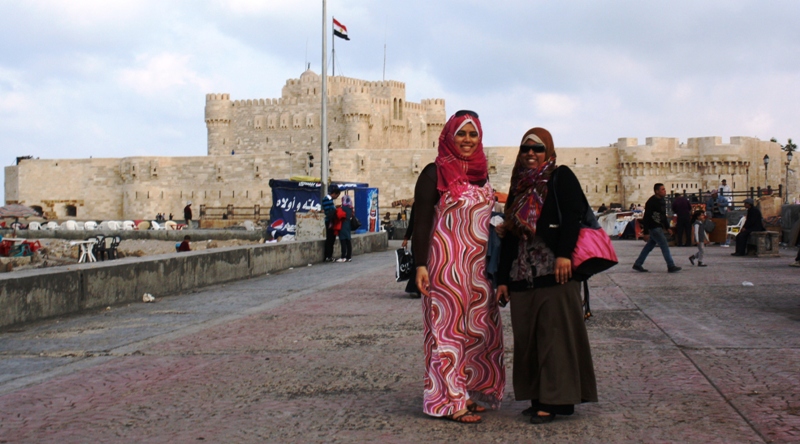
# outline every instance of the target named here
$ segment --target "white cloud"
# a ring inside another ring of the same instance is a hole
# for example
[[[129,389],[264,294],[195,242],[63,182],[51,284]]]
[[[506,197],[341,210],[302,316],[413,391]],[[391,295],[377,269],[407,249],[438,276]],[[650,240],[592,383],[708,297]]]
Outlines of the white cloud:
[[[561,94],[544,93],[544,94],[537,94],[535,101],[540,114],[549,117],[571,117],[571,116],[578,105],[578,101],[565,95]]]
[[[175,88],[190,87],[198,91],[205,92],[209,91],[212,84],[210,80],[200,75],[189,66],[191,56],[183,54],[162,53],[154,55],[146,54],[136,57],[137,68],[128,68],[120,70],[118,78],[121,85],[132,89],[142,95],[154,97],[174,92]]]

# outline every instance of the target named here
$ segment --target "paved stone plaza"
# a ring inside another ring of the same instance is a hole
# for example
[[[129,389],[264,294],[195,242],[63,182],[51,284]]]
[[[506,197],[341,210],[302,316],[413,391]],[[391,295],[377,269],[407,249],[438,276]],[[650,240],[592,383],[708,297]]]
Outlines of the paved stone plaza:
[[[652,273],[637,273],[630,268],[643,243],[634,241],[615,241],[622,264],[591,280],[594,316],[588,324],[598,381],[600,403],[580,405],[573,416],[535,427],[519,414],[527,403],[514,401],[510,370],[513,351],[508,309],[503,309],[509,383],[501,411],[485,413],[482,425],[464,425],[428,418],[421,411],[423,362],[420,302],[403,294],[404,283],[395,283],[393,251],[357,256],[352,263],[320,264],[182,295],[23,326],[0,332],[0,443],[146,442],[150,443],[231,442],[800,442],[800,269],[788,267],[797,251],[782,249],[782,258],[731,258],[729,248],[707,248],[708,269],[690,267],[687,258],[695,248],[671,249],[683,272],[668,275],[659,251],[652,252],[645,265]]]

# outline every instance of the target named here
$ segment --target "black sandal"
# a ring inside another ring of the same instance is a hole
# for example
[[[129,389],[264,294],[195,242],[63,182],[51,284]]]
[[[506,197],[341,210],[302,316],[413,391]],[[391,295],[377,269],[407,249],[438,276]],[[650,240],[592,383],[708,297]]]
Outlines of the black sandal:
[[[468,410],[457,416],[455,414],[442,417],[442,418],[446,419],[463,424],[477,424],[482,422],[482,418],[480,416],[476,415]],[[476,417],[479,419],[476,421],[466,421],[466,418],[470,418],[472,417]]]
[[[469,412],[474,413],[482,413],[488,410],[484,407],[478,404],[473,402],[472,404],[468,404],[466,408]]]

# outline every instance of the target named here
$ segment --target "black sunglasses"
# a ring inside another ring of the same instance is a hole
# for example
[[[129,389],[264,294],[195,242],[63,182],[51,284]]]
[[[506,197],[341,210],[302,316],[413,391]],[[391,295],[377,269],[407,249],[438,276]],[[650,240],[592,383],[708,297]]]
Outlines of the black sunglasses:
[[[455,117],[461,117],[465,115],[467,115],[471,116],[475,118],[479,118],[478,114],[476,112],[469,110],[460,110],[455,113]]]
[[[545,145],[540,144],[537,144],[533,145],[521,145],[520,148],[520,153],[525,154],[529,153],[532,149],[534,153],[545,153],[546,149]]]

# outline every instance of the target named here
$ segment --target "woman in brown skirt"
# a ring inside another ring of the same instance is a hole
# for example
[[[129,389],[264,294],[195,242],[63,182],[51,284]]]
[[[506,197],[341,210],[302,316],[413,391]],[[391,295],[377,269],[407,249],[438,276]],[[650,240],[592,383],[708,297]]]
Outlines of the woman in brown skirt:
[[[513,172],[506,209],[498,277],[497,295],[501,302],[510,299],[514,346],[513,383],[516,400],[530,400],[532,406],[521,413],[531,416],[531,423],[538,424],[550,422],[558,415],[572,415],[575,403],[597,402],[597,389],[587,332],[584,323],[580,290],[579,276],[573,276],[570,258],[577,242],[581,218],[586,210],[582,187],[573,172],[566,166],[556,167],[556,156],[550,132],[542,128],[533,128],[524,134]]]

